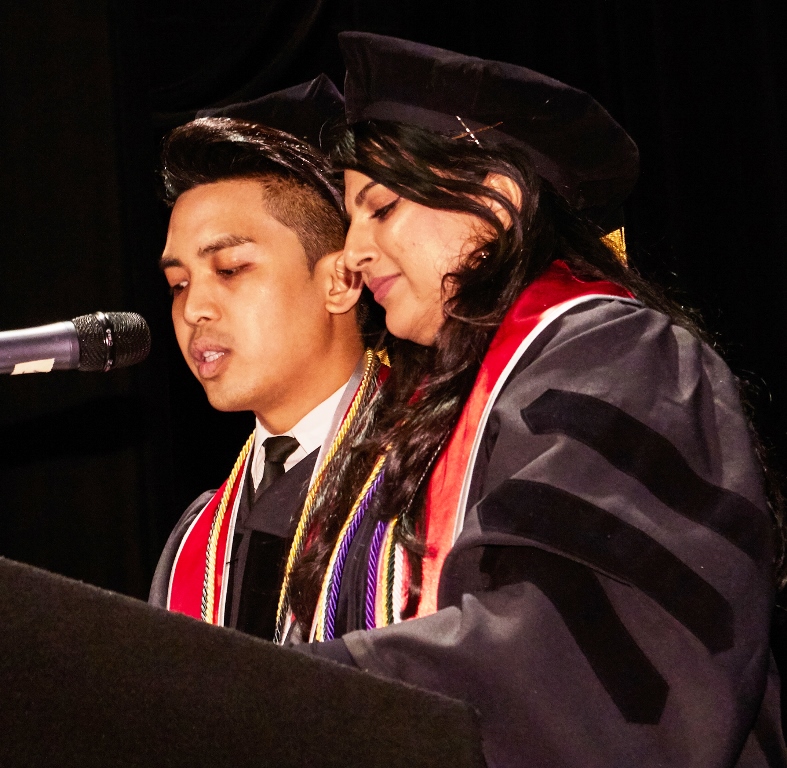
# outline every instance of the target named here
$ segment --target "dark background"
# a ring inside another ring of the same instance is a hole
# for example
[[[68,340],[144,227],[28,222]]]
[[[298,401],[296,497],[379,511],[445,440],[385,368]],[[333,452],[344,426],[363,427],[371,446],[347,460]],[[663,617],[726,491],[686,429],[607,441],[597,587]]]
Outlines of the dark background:
[[[475,55],[523,64],[591,92],[635,138],[642,153],[642,177],[625,213],[632,260],[644,272],[669,284],[686,302],[699,308],[735,371],[749,381],[760,433],[774,448],[774,465],[784,471],[787,453],[786,292],[787,208],[785,154],[787,147],[787,5],[781,0],[542,0],[377,0],[158,0],[29,0],[0,8],[0,265],[0,329],[33,326],[99,310],[135,310],[146,316],[153,331],[153,352],[146,364],[107,375],[66,372],[0,379],[0,554],[135,596],[145,596],[162,543],[184,507],[201,491],[222,483],[254,421],[250,415],[213,413],[179,355],[170,326],[167,290],[155,264],[164,242],[166,212],[156,197],[156,157],[162,134],[206,106],[243,100],[303,81],[325,71],[340,83],[343,75],[335,34],[349,28],[398,35]]]

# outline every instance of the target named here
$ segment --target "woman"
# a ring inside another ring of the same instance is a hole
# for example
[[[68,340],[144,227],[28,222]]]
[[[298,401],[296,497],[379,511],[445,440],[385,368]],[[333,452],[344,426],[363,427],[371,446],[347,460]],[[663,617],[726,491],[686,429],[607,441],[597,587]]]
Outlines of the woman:
[[[342,40],[348,71],[345,97],[351,129],[336,157],[346,172],[346,203],[351,219],[344,256],[348,269],[359,271],[386,313],[394,366],[364,426],[336,457],[336,482],[323,488],[289,581],[286,600],[312,652],[467,700],[479,710],[489,765],[787,765],[778,719],[778,685],[767,643],[779,547],[735,379],[685,314],[632,272],[600,238],[633,182],[636,154],[626,135],[590,97],[530,71],[374,35],[347,32]]]

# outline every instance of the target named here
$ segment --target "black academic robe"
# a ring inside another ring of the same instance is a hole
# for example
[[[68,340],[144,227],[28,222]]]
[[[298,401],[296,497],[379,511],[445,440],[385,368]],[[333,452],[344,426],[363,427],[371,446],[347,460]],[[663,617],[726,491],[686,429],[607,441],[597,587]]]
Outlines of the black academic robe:
[[[253,492],[249,461],[240,496],[230,559],[231,563],[225,604],[224,625],[269,640],[273,638],[277,605],[285,561],[306,495],[318,453],[316,449],[263,491]],[[192,522],[214,495],[216,491],[208,491],[197,498],[183,514],[169,537],[158,563],[151,586],[149,602],[165,609],[171,572],[180,543]]]
[[[613,766],[774,767],[787,765],[779,720],[779,684],[768,641],[774,595],[772,538],[762,479],[733,375],[712,350],[658,312],[618,301],[599,301],[577,307],[547,328],[519,363],[494,406],[475,468],[464,528],[443,566],[435,615],[367,631],[362,629],[369,520],[363,522],[351,549],[342,583],[336,641],[302,647],[303,651],[354,662],[358,667],[467,701],[478,709],[489,768],[515,766],[605,768]]]

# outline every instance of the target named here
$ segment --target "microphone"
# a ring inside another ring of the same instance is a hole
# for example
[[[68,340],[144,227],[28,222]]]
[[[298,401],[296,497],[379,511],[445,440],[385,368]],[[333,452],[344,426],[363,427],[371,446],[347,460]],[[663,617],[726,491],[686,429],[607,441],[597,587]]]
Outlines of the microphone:
[[[30,328],[0,332],[0,374],[9,373],[13,375],[25,373],[47,372],[54,370],[106,371],[135,364],[145,359],[149,353],[151,344],[149,327],[141,315],[131,312],[97,312],[66,321]]]

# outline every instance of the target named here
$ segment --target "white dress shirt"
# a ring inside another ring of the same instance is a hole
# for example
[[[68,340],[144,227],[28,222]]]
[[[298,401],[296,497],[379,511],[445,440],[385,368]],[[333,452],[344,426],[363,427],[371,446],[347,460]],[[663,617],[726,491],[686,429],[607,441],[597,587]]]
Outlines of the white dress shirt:
[[[290,469],[315,450],[321,447],[332,425],[335,413],[347,384],[345,384],[307,414],[290,430],[282,434],[296,438],[300,446],[287,458],[284,464],[285,473]],[[257,419],[256,424],[251,473],[254,489],[258,487],[264,473],[265,451],[263,443],[268,437],[274,436]]]

